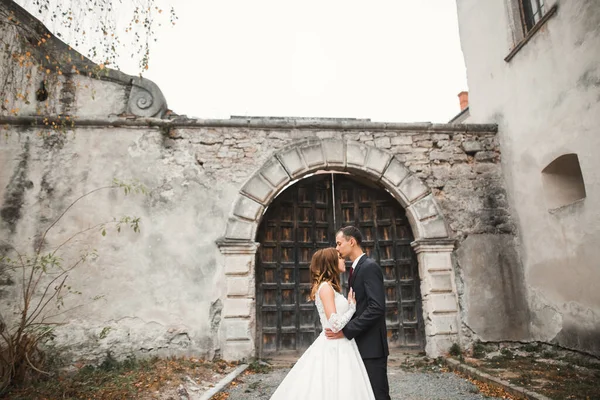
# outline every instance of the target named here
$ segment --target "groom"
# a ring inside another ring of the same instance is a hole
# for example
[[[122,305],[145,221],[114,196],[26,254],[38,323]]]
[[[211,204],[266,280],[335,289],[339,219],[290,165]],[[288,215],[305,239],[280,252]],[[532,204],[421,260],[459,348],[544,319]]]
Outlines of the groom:
[[[348,226],[339,230],[336,235],[336,248],[342,257],[349,259],[353,262],[349,275],[348,287],[353,289],[356,297],[356,312],[341,332],[335,333],[326,328],[326,336],[330,339],[336,339],[344,337],[355,340],[367,371],[376,400],[390,400],[387,372],[387,358],[389,354],[387,339],[387,333],[385,315],[385,293],[383,283],[383,275],[380,267],[375,261],[367,257],[361,248],[362,238],[361,232],[355,226]]]

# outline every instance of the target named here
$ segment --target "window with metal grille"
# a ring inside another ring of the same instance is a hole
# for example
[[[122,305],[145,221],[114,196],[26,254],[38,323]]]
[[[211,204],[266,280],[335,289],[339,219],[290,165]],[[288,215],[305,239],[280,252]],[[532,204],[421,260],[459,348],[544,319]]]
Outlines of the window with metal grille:
[[[529,32],[541,19],[545,12],[545,7],[544,0],[520,0],[522,19],[525,32]]]

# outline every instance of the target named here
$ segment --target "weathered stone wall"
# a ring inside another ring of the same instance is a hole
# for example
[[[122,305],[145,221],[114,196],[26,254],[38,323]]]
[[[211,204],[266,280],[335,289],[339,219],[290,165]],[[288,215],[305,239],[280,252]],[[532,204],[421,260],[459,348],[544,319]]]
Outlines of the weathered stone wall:
[[[430,131],[425,127],[410,131],[409,127],[401,130],[345,132],[341,130],[269,130],[255,129],[203,128],[199,130],[175,129],[165,143],[167,148],[188,153],[188,157],[194,157],[205,172],[216,179],[242,183],[248,178],[248,171],[256,171],[270,156],[272,151],[280,149],[292,141],[315,137],[321,139],[334,137],[349,141],[354,141],[389,151],[429,186],[443,208],[450,227],[458,237],[479,233],[514,234],[514,225],[511,221],[499,166],[500,152],[494,132]]]
[[[65,254],[75,254],[82,245],[97,248],[98,256],[89,265],[71,273],[72,286],[83,292],[85,300],[104,295],[101,301],[92,301],[70,314],[68,328],[58,330],[57,343],[68,343],[77,356],[100,358],[108,348],[119,353],[136,352],[201,352],[212,356],[219,348],[217,333],[226,289],[215,241],[223,235],[238,191],[275,151],[308,138],[335,138],[364,144],[391,152],[431,188],[452,231],[460,241],[466,237],[478,237],[490,247],[514,234],[514,228],[507,210],[494,131],[469,132],[423,126],[393,130],[368,128],[369,122],[363,122],[365,130],[333,129],[269,128],[273,120],[254,121],[246,127],[219,127],[228,122],[197,121],[197,127],[163,129],[136,127],[123,128],[81,127],[66,135],[39,136],[37,129],[12,127],[0,151],[0,193],[2,213],[2,236],[15,245],[27,246],[28,238],[36,235],[74,199],[92,189],[106,185],[115,177],[126,181],[135,178],[151,189],[148,196],[126,198],[114,193],[97,193],[76,206],[49,237],[49,245],[58,243],[70,234],[116,216],[131,214],[142,217],[142,234],[124,233],[102,237],[94,230]],[[474,274],[464,276],[459,286],[473,289],[460,293],[463,310],[469,310],[469,304],[496,303],[505,296],[500,285],[482,293],[475,289],[489,279],[487,271],[496,269],[496,260],[481,261],[475,254],[458,252],[455,258],[456,268],[468,264]],[[501,317],[479,323],[501,337],[505,329]],[[507,301],[518,302],[521,295],[517,283]],[[477,309],[477,315],[463,315],[463,320],[485,317],[485,309]],[[509,269],[514,271],[519,262],[510,258]],[[505,323],[513,315],[507,307]],[[4,291],[15,294],[16,285]]]
[[[22,102],[19,112],[3,111],[0,120],[6,132],[0,145],[0,239],[6,242],[0,250],[7,255],[11,246],[29,254],[43,232],[73,201],[92,190],[111,184],[114,177],[123,181],[138,180],[151,190],[146,196],[126,196],[115,190],[99,191],[77,203],[46,237],[45,248],[52,249],[78,232],[123,215],[142,217],[141,233],[110,231],[104,237],[96,226],[61,249],[65,266],[76,260],[83,250],[97,249],[97,255],[68,275],[72,288],[83,293],[66,298],[65,308],[78,307],[53,319],[67,324],[58,328],[51,344],[66,345],[73,359],[99,360],[110,350],[116,357],[131,354],[198,354],[209,357],[229,351],[229,359],[243,353],[225,349],[223,340],[240,341],[256,335],[252,322],[253,298],[252,251],[241,247],[218,248],[232,221],[257,217],[237,214],[253,181],[280,150],[298,146],[298,162],[308,164],[300,148],[310,139],[314,143],[334,143],[341,156],[333,170],[360,174],[374,166],[378,173],[365,175],[384,184],[388,173],[399,178],[395,185],[408,188],[397,197],[413,218],[413,231],[429,225],[432,232],[416,232],[415,237],[446,238],[443,243],[420,243],[415,247],[418,257],[430,336],[446,335],[430,353],[438,355],[451,340],[457,340],[456,286],[461,309],[463,339],[509,339],[518,336],[513,330],[527,315],[519,261],[514,244],[515,226],[508,209],[500,161],[500,153],[494,125],[451,125],[375,123],[364,120],[253,118],[209,121],[173,116],[166,120],[166,104],[158,88],[149,81],[128,77],[116,71],[85,76],[68,73],[72,65],[41,72],[49,85],[49,105],[43,117],[36,116],[41,109]],[[2,317],[10,322],[19,300],[19,277],[13,276],[1,280]],[[57,38],[47,37],[49,55],[70,51]],[[20,20],[40,34],[30,15],[15,13]],[[25,77],[32,66],[15,63],[16,74]],[[278,167],[287,180],[304,177]],[[489,284],[492,279],[503,279],[502,285]],[[224,330],[224,320],[237,321]],[[85,71],[87,59],[75,67]],[[448,237],[456,239],[457,251],[451,256],[454,243]],[[74,125],[62,123],[67,115]],[[268,206],[254,204],[255,211]],[[13,87],[27,84],[14,80]],[[489,319],[489,309],[498,312]],[[411,199],[400,198],[410,192]],[[51,128],[53,121],[60,129]]]
[[[600,279],[598,264],[600,253],[600,163],[597,152],[600,147],[600,51],[600,4],[594,0],[564,1],[547,1],[544,6],[549,18],[527,43],[520,43],[518,30],[520,26],[518,1],[493,1],[457,0],[461,42],[465,60],[470,91],[470,123],[498,123],[503,162],[503,170],[514,217],[519,226],[524,274],[531,311],[530,339],[554,343],[570,348],[600,355],[600,293],[596,286]],[[546,197],[542,171],[555,159],[566,154],[577,154],[585,186],[586,198],[554,210],[552,199]],[[508,60],[507,55],[518,46],[519,50]],[[510,4],[516,5],[516,13],[511,9]]]

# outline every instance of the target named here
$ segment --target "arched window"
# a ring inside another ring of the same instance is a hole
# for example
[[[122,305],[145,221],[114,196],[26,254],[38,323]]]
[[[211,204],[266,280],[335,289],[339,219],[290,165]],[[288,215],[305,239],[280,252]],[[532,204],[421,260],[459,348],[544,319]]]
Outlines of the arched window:
[[[577,154],[565,154],[558,157],[542,170],[542,178],[547,206],[551,210],[571,204],[586,197],[585,186]]]

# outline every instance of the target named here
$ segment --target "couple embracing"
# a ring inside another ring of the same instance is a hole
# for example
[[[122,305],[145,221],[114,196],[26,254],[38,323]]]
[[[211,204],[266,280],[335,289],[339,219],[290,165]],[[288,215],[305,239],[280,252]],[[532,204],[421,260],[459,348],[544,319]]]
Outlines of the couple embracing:
[[[349,226],[339,230],[336,235],[336,248],[320,249],[313,255],[310,268],[313,283],[311,297],[315,302],[324,330],[296,363],[272,396],[271,400],[311,399],[346,400],[390,399],[387,372],[388,349],[385,316],[385,296],[382,271],[376,262],[366,256],[361,248],[362,234],[356,227]],[[345,257],[353,262],[349,275],[349,290],[347,299],[341,294],[340,273],[345,271]]]

